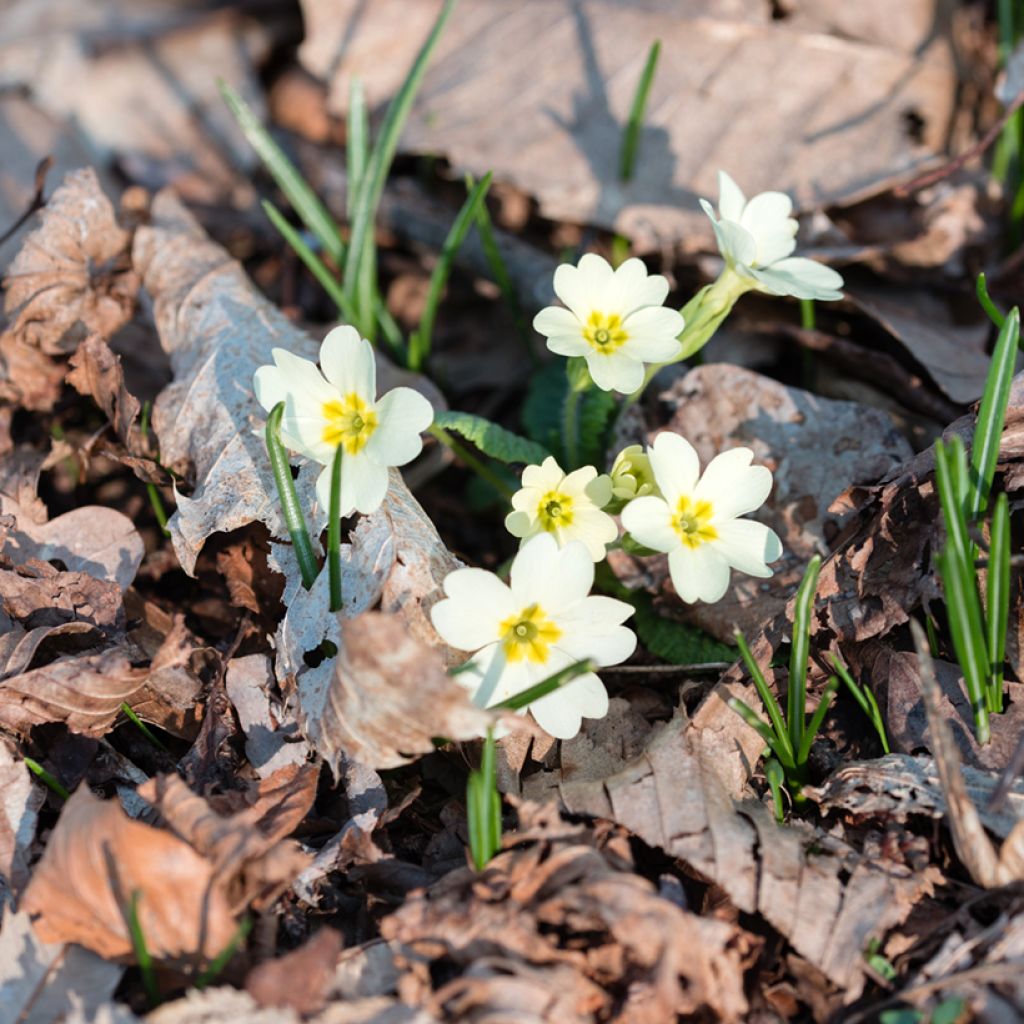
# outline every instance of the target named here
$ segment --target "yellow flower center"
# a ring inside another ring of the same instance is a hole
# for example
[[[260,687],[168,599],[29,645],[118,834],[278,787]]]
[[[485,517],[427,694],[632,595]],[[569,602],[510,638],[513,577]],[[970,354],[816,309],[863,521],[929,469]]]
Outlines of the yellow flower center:
[[[321,411],[325,421],[322,437],[325,443],[333,447],[342,446],[347,454],[355,455],[364,448],[379,423],[377,414],[365,400],[353,392],[344,397],[324,403]]]
[[[713,511],[712,504],[705,500],[695,501],[686,495],[679,499],[676,510],[671,520],[671,525],[684,544],[692,548],[698,547],[704,542],[716,539],[718,535],[711,522]]]
[[[543,495],[537,507],[537,515],[543,529],[548,532],[554,532],[561,528],[571,525],[573,518],[573,499],[569,495],[556,491],[549,491]]]
[[[588,318],[583,331],[584,337],[595,351],[604,354],[610,354],[622,346],[628,339],[628,335],[622,325],[622,317],[617,314],[609,314],[593,311]]]
[[[511,616],[500,624],[499,628],[505,653],[510,662],[516,662],[524,659],[541,664],[547,663],[550,655],[550,646],[561,637],[562,631],[548,618],[542,608],[537,604],[531,604],[515,615]]]

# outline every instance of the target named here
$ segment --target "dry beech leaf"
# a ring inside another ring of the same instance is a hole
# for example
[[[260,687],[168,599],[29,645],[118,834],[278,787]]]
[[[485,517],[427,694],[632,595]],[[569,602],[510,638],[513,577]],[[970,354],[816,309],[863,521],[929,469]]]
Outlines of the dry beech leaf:
[[[71,1019],[76,1011],[90,1016],[112,996],[123,974],[123,968],[80,946],[61,942],[45,943],[39,939],[32,927],[30,915],[23,909],[16,913],[7,906],[0,927],[0,1020],[22,1024],[50,1024]]]
[[[710,364],[693,369],[659,396],[670,412],[666,427],[691,441],[705,466],[719,452],[741,446],[754,449],[754,462],[773,470],[774,485],[765,506],[751,517],[770,525],[782,538],[784,554],[768,582],[734,572],[730,589],[723,601],[683,608],[674,595],[670,605],[678,615],[730,643],[735,625],[750,636],[756,627],[785,609],[811,555],[826,550],[849,516],[829,507],[851,485],[874,483],[910,457],[911,450],[886,412],[851,402],[831,400],[785,385],[750,370],[727,364]],[[611,561],[620,575],[635,575],[649,588],[660,590],[668,581],[667,561],[662,557],[638,563],[618,552]]]
[[[177,495],[177,511],[168,522],[176,552],[185,571],[192,575],[200,549],[211,534],[231,531],[255,521],[263,522],[275,537],[287,536],[262,436],[263,411],[253,395],[252,380],[255,369],[272,361],[271,348],[281,347],[315,360],[318,346],[265,299],[223,248],[211,241],[174,195],[161,191],[152,202],[151,223],[136,232],[133,256],[153,303],[161,344],[170,357],[175,380],[159,395],[153,414],[163,463],[192,471],[196,485],[190,496]],[[378,356],[378,388],[382,392],[400,383],[420,388],[435,405],[443,404],[439,391],[422,377],[395,370]],[[293,559],[285,568],[290,579],[296,577]]]
[[[97,646],[103,639],[102,631],[88,623],[80,622],[68,622],[59,625],[37,627],[27,631],[19,623],[13,623],[6,633],[0,634],[0,681],[20,674],[30,669],[36,660],[53,660],[60,655],[79,651]]]
[[[643,250],[670,244],[714,246],[709,225],[697,206],[698,196],[717,196],[716,170],[726,168],[750,195],[769,188],[791,192],[801,210],[817,208],[883,191],[896,179],[943,150],[958,83],[949,41],[929,28],[916,48],[896,49],[887,37],[878,43],[852,40],[841,25],[831,37],[771,17],[766,4],[748,5],[754,16],[736,16],[736,6],[697,0],[649,3],[560,0],[511,6],[503,0],[463,0],[441,37],[401,143],[406,150],[446,155],[456,172],[487,173],[537,198],[543,216],[622,232]],[[379,106],[395,92],[441,7],[440,0],[380,0],[366,7],[355,0],[302,0],[306,37],[299,56],[307,70],[327,81],[332,112],[344,113],[353,75],[364,83],[371,106]],[[658,66],[647,104],[634,180],[622,185],[617,174],[620,140],[648,49],[654,38],[675,58]],[[908,132],[906,111],[920,118],[921,136]],[[508,54],[529,47],[536,60],[508,60]],[[744,69],[742,74],[721,74],[724,67]]]
[[[181,778],[175,775],[159,775],[138,787],[138,794],[153,805],[173,831],[207,859],[231,907],[236,911],[253,901],[259,910],[269,905],[309,863],[310,858],[293,842],[285,840],[305,817],[315,798],[319,768],[314,765],[289,765],[243,792],[233,792],[222,798],[204,798],[192,792]]]
[[[103,337],[93,334],[84,340],[70,359],[71,372],[67,376],[67,380],[80,394],[90,396],[107,416],[117,436],[129,450],[141,453],[142,436],[134,424],[141,410],[141,403],[126,387],[120,357],[114,354]]]
[[[903,822],[912,816],[942,818],[947,812],[941,780],[933,757],[895,753],[875,760],[850,763],[840,768],[818,787],[804,787],[804,794],[820,806],[824,812],[839,811],[854,817],[868,819],[880,817]],[[1016,779],[998,813],[987,809],[988,802],[999,785],[999,775],[966,765],[961,768],[967,798],[977,808],[981,823],[990,832],[1005,839],[1024,816],[1024,780]]]
[[[778,826],[771,811],[758,801],[738,798],[738,785],[763,748],[763,741],[745,724],[746,738],[737,737],[725,715],[742,722],[723,702],[726,695],[714,690],[693,723],[680,717],[654,728],[642,754],[588,773],[578,754],[569,771],[563,767],[532,782],[525,794],[556,792],[568,812],[611,820],[718,884],[741,912],[761,914],[804,957],[853,999],[863,984],[861,953],[872,936],[880,936],[905,918],[918,898],[928,893],[939,876],[931,871],[919,875],[896,864],[870,861],[842,841],[801,823]]]
[[[944,794],[949,824],[957,854],[976,884],[985,888],[995,888],[1024,880],[1024,817],[1015,823],[998,851],[985,832],[985,827],[967,789],[957,747],[939,702],[940,691],[927,638],[917,621],[912,619],[910,625],[920,666],[921,687],[927,716],[932,750]]]
[[[44,666],[0,681],[0,726],[25,735],[35,726],[57,722],[65,724],[71,731],[98,738],[107,733],[120,712],[122,703],[129,702],[147,679],[147,670],[134,668],[124,650],[115,647],[102,652],[61,659]]]
[[[22,760],[12,750],[4,740],[0,739],[0,894],[6,891],[17,897],[28,881],[31,846],[35,836],[38,812],[45,800],[45,789],[33,780],[33,776]],[[0,994],[0,1008],[4,999]]]
[[[613,1018],[637,1024],[656,1024],[705,1010],[721,1021],[743,1021],[748,1008],[743,989],[743,969],[756,955],[756,940],[734,924],[692,914],[659,895],[650,882],[628,870],[628,843],[622,835],[603,850],[585,829],[563,823],[554,807],[520,806],[520,829],[504,839],[509,848],[494,858],[481,876],[467,867],[456,870],[422,893],[413,894],[399,910],[381,922],[381,934],[390,941],[397,965],[414,975],[419,965],[439,961],[468,970],[459,991],[441,990],[435,1000],[471,997],[473,966],[484,959],[531,967],[541,972],[573,967],[558,974],[567,987],[557,1006],[569,1013],[543,1019],[606,1019],[613,1010],[609,989],[629,985],[631,1007],[626,1015]],[[400,979],[399,992],[410,994]]]
[[[102,581],[88,574],[80,572],[60,572],[48,563],[32,559],[14,569],[0,567],[0,606],[5,614],[30,629],[78,622],[97,627],[107,632],[121,632],[125,622],[121,589],[114,583]]]
[[[17,339],[51,355],[71,353],[91,333],[108,338],[131,318],[139,283],[134,272],[128,268],[127,250],[131,236],[117,225],[113,206],[102,191],[94,171],[88,168],[70,173],[48,201],[38,229],[28,236],[6,272],[4,309],[10,325],[8,329]]]
[[[236,928],[223,891],[215,882],[213,865],[178,837],[128,818],[117,800],[101,801],[82,785],[65,804],[23,899],[23,909],[34,916],[36,933],[45,942],[75,942],[109,959],[131,956],[133,948],[126,917],[132,893],[138,892],[138,918],[150,952],[158,960],[217,956],[229,943]]]
[[[43,561],[60,560],[68,572],[89,574],[97,579],[114,583],[123,591],[132,583],[145,553],[143,540],[130,519],[114,509],[101,506],[81,506],[48,521],[38,522],[12,498],[0,493],[0,514],[14,515],[17,521],[15,527],[8,531],[0,547],[4,555],[16,563],[37,559]]]
[[[400,615],[368,612],[341,623],[341,643],[321,705],[315,706],[302,694],[303,728],[319,752],[337,773],[341,756],[376,769],[397,767],[435,749],[432,741],[439,736],[458,741],[480,737],[495,720],[494,714],[473,706],[465,689],[446,672],[439,653],[416,638]]]
[[[323,1008],[332,985],[335,965],[344,945],[344,936],[334,928],[322,927],[299,948],[277,959],[260,964],[249,973],[245,983],[246,991],[263,1007],[287,1007],[304,1016],[312,1015]]]

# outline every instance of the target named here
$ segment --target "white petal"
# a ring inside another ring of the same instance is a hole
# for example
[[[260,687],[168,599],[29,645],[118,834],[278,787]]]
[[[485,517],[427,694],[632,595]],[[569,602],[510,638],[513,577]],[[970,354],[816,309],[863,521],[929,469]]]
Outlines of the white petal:
[[[364,452],[376,462],[385,466],[402,466],[416,458],[422,449],[421,433],[429,427],[433,419],[433,409],[429,401],[419,392],[407,387],[398,387],[388,392],[377,405],[378,424],[368,440]]]
[[[320,364],[327,379],[345,396],[354,393],[370,403],[376,399],[376,370],[373,349],[369,342],[361,337],[356,329],[346,324],[332,329],[323,340],[320,351]]]
[[[574,335],[562,334],[548,337],[546,343],[548,350],[555,354],[568,357],[577,356],[585,356],[594,350],[580,333]]]
[[[473,703],[479,707],[487,707],[504,700],[528,686],[517,667],[524,663],[509,664],[502,644],[497,642],[484,647],[466,663],[472,666],[456,675],[455,679],[470,692]]]
[[[569,653],[574,660],[591,659],[601,666],[614,665],[626,660],[634,651],[636,646],[636,637],[633,631],[621,624],[633,613],[633,607],[627,603],[603,596],[590,596],[568,611],[556,617],[555,622],[564,632],[555,645],[559,648]]]
[[[584,354],[591,377],[598,387],[606,391],[617,391],[624,394],[631,394],[643,385],[645,375],[643,363],[628,355],[624,348],[612,353],[599,353],[591,349]]]
[[[720,251],[727,262],[748,265],[756,259],[757,247],[755,239],[747,230],[737,223],[723,219],[713,223],[714,228]]]
[[[648,307],[632,314],[623,325],[629,337],[627,349],[630,355],[646,362],[662,362],[675,358],[682,348],[677,338],[685,326],[683,316],[675,310],[665,307]]]
[[[594,563],[585,545],[579,542],[570,542],[560,549],[556,540],[549,534],[543,533],[526,541],[513,561],[510,574],[511,590],[520,608],[537,602],[548,615],[555,615],[586,597],[593,585]]]
[[[765,466],[750,466],[754,454],[750,449],[741,447],[721,453],[710,462],[694,491],[694,497],[712,503],[712,521],[716,523],[742,515],[761,507],[770,493],[773,481],[772,474]]]
[[[772,232],[763,234],[757,238],[757,252],[755,262],[759,268],[764,268],[789,256],[796,247],[796,235],[798,226],[796,220],[788,220],[779,228]]]
[[[544,492],[558,488],[565,478],[565,474],[553,456],[547,456],[540,465],[530,465],[525,468],[522,477],[523,487],[534,488]]]
[[[586,486],[585,491],[587,498],[598,508],[602,508],[611,500],[613,492],[613,483],[610,476],[606,474],[601,474],[589,482]]]
[[[564,532],[566,540],[576,540],[584,544],[593,561],[600,561],[606,556],[606,546],[614,541],[618,535],[618,528],[613,517],[593,507],[586,507],[575,512],[572,523]]]
[[[584,466],[566,475],[558,486],[562,492],[578,498],[585,498],[586,486],[597,477],[597,469],[592,466]]]
[[[763,524],[751,520],[737,519],[715,526],[719,537],[711,543],[714,547],[733,568],[756,577],[769,578],[773,571],[767,564],[778,559],[782,553],[782,544],[775,532]]]
[[[562,307],[554,306],[549,306],[537,313],[533,321],[534,330],[547,337],[560,335],[581,336],[582,326],[573,312]]]
[[[721,218],[736,222],[741,220],[746,202],[745,195],[732,178],[724,171],[720,170],[718,175],[719,193],[718,209]]]
[[[510,590],[496,575],[481,569],[467,568],[453,571],[446,576],[443,587],[448,598],[438,602],[431,608],[431,618],[435,628],[445,643],[460,650],[474,651],[500,639],[499,625],[516,611]]]
[[[609,703],[606,689],[600,679],[595,675],[588,673],[579,677],[553,693],[533,702],[528,708],[536,723],[550,735],[558,739],[567,740],[576,736],[582,724],[582,718],[602,718],[607,714]]]
[[[608,313],[617,313],[624,318],[640,308],[651,306],[662,306],[669,292],[669,283],[663,275],[648,275],[646,266],[640,258],[632,257],[625,261],[614,271],[612,287],[600,300],[603,304],[603,310]]]
[[[317,456],[325,453],[329,456],[328,446],[324,446],[314,454],[310,452],[308,444],[300,432],[289,430],[285,423],[285,419],[294,420],[296,415],[296,394],[288,388],[285,377],[277,366],[267,365],[259,367],[254,375],[254,390],[258,401],[269,412],[280,402],[285,402],[285,410],[280,429],[280,438],[285,447],[294,451],[300,451],[320,461]],[[318,436],[322,438],[324,420],[318,418],[319,430],[312,432],[314,439]]]
[[[671,512],[669,506],[663,499],[650,495],[635,499],[627,504],[623,510],[621,516],[624,529],[638,542],[656,551],[668,552],[674,550],[680,543],[680,538],[671,525]]]
[[[577,266],[562,264],[556,270],[554,276],[554,290],[559,299],[573,312],[580,321],[585,321],[594,307],[593,302],[610,286],[613,270],[606,261],[595,254],[589,253],[584,255]]]
[[[717,602],[724,596],[729,586],[730,572],[728,563],[710,544],[705,543],[696,548],[682,546],[671,552],[668,559],[671,579],[679,597],[688,604],[699,600],[709,603]]]
[[[539,521],[521,509],[508,514],[505,519],[505,527],[512,536],[524,539],[540,529]]]
[[[787,194],[769,191],[756,195],[746,205],[738,222],[755,238],[760,247],[761,238],[773,235],[789,220],[792,209],[792,202]]]
[[[837,272],[815,261],[800,257],[792,257],[775,262],[770,268],[751,270],[752,275],[762,284],[762,289],[772,294],[828,301],[842,298],[843,279]]]
[[[388,485],[388,470],[366,457],[363,452],[356,455],[343,455],[341,478],[341,514],[343,518],[357,511],[367,515],[376,510],[384,500]],[[317,497],[325,509],[329,509],[331,468],[327,467],[317,480]]]
[[[674,504],[680,496],[690,496],[696,487],[700,469],[699,458],[693,446],[681,436],[670,431],[663,431],[657,435],[649,450],[649,454],[652,470],[660,489],[670,504]]]

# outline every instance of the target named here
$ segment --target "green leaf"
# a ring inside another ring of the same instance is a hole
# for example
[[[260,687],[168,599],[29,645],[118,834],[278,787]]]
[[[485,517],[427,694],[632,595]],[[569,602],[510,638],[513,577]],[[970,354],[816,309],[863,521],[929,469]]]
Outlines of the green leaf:
[[[660,52],[660,41],[655,41],[650,48],[634,97],[628,121],[624,133],[620,153],[619,176],[624,183],[632,180],[636,155],[648,97],[653,80]]]
[[[353,295],[359,279],[359,266],[365,255],[367,244],[367,236],[371,235],[384,185],[396,152],[399,139],[426,71],[427,65],[443,29],[455,6],[455,0],[447,0],[400,89],[389,105],[384,121],[360,182],[350,218],[351,238],[345,262],[343,279],[349,295]]]
[[[997,499],[993,512],[990,536],[990,554],[986,582],[986,617],[989,672],[988,685],[990,710],[1001,711],[1003,702],[1003,672],[1011,590],[1011,561],[1010,520],[1007,494],[1001,493]]]
[[[789,733],[793,749],[798,752],[802,750],[805,731],[806,680],[808,665],[811,620],[821,563],[821,555],[815,555],[810,560],[796,595],[794,610],[794,622],[789,667],[789,678],[787,688],[787,713]],[[798,764],[804,760],[798,756]]]
[[[562,413],[569,391],[564,361],[556,360],[546,365],[531,377],[522,411],[522,420],[525,431],[534,440],[546,446],[563,468],[570,469],[562,437]],[[580,465],[596,465],[600,471],[604,467],[608,440],[607,436],[617,404],[615,393],[591,388],[580,395],[577,409]]]
[[[340,265],[344,257],[345,247],[336,223],[328,210],[306,182],[298,170],[239,94],[226,81],[218,80],[218,85],[226,103],[249,142],[305,225],[317,238],[330,257]]]
[[[967,513],[969,519],[975,519],[987,505],[994,475],[1016,361],[1020,334],[1020,313],[1015,307],[1006,318],[998,336],[979,409],[971,450],[971,469]]]
[[[482,417],[459,411],[440,411],[435,414],[434,423],[445,430],[457,433],[470,442],[485,454],[502,463],[540,464],[551,454],[546,448],[535,442],[522,437]]]
[[[349,103],[346,128],[346,149],[347,183],[346,210],[347,216],[351,220],[359,187],[368,162],[370,141],[366,100],[361,80],[353,75],[350,86]]]

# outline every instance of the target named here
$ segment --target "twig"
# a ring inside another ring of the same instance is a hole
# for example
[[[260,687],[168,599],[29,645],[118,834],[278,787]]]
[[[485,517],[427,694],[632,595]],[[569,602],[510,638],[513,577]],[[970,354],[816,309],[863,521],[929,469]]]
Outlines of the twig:
[[[0,236],[0,246],[7,241],[39,210],[45,206],[46,200],[44,196],[45,180],[53,162],[53,156],[46,156],[38,163],[35,171],[34,180],[35,191],[28,207],[9,229]]]
[[[703,663],[659,665],[638,665],[616,666],[601,669],[602,673],[613,674],[638,674],[642,673],[665,674],[692,673],[709,673],[725,671],[733,664],[729,662],[707,662]]]

